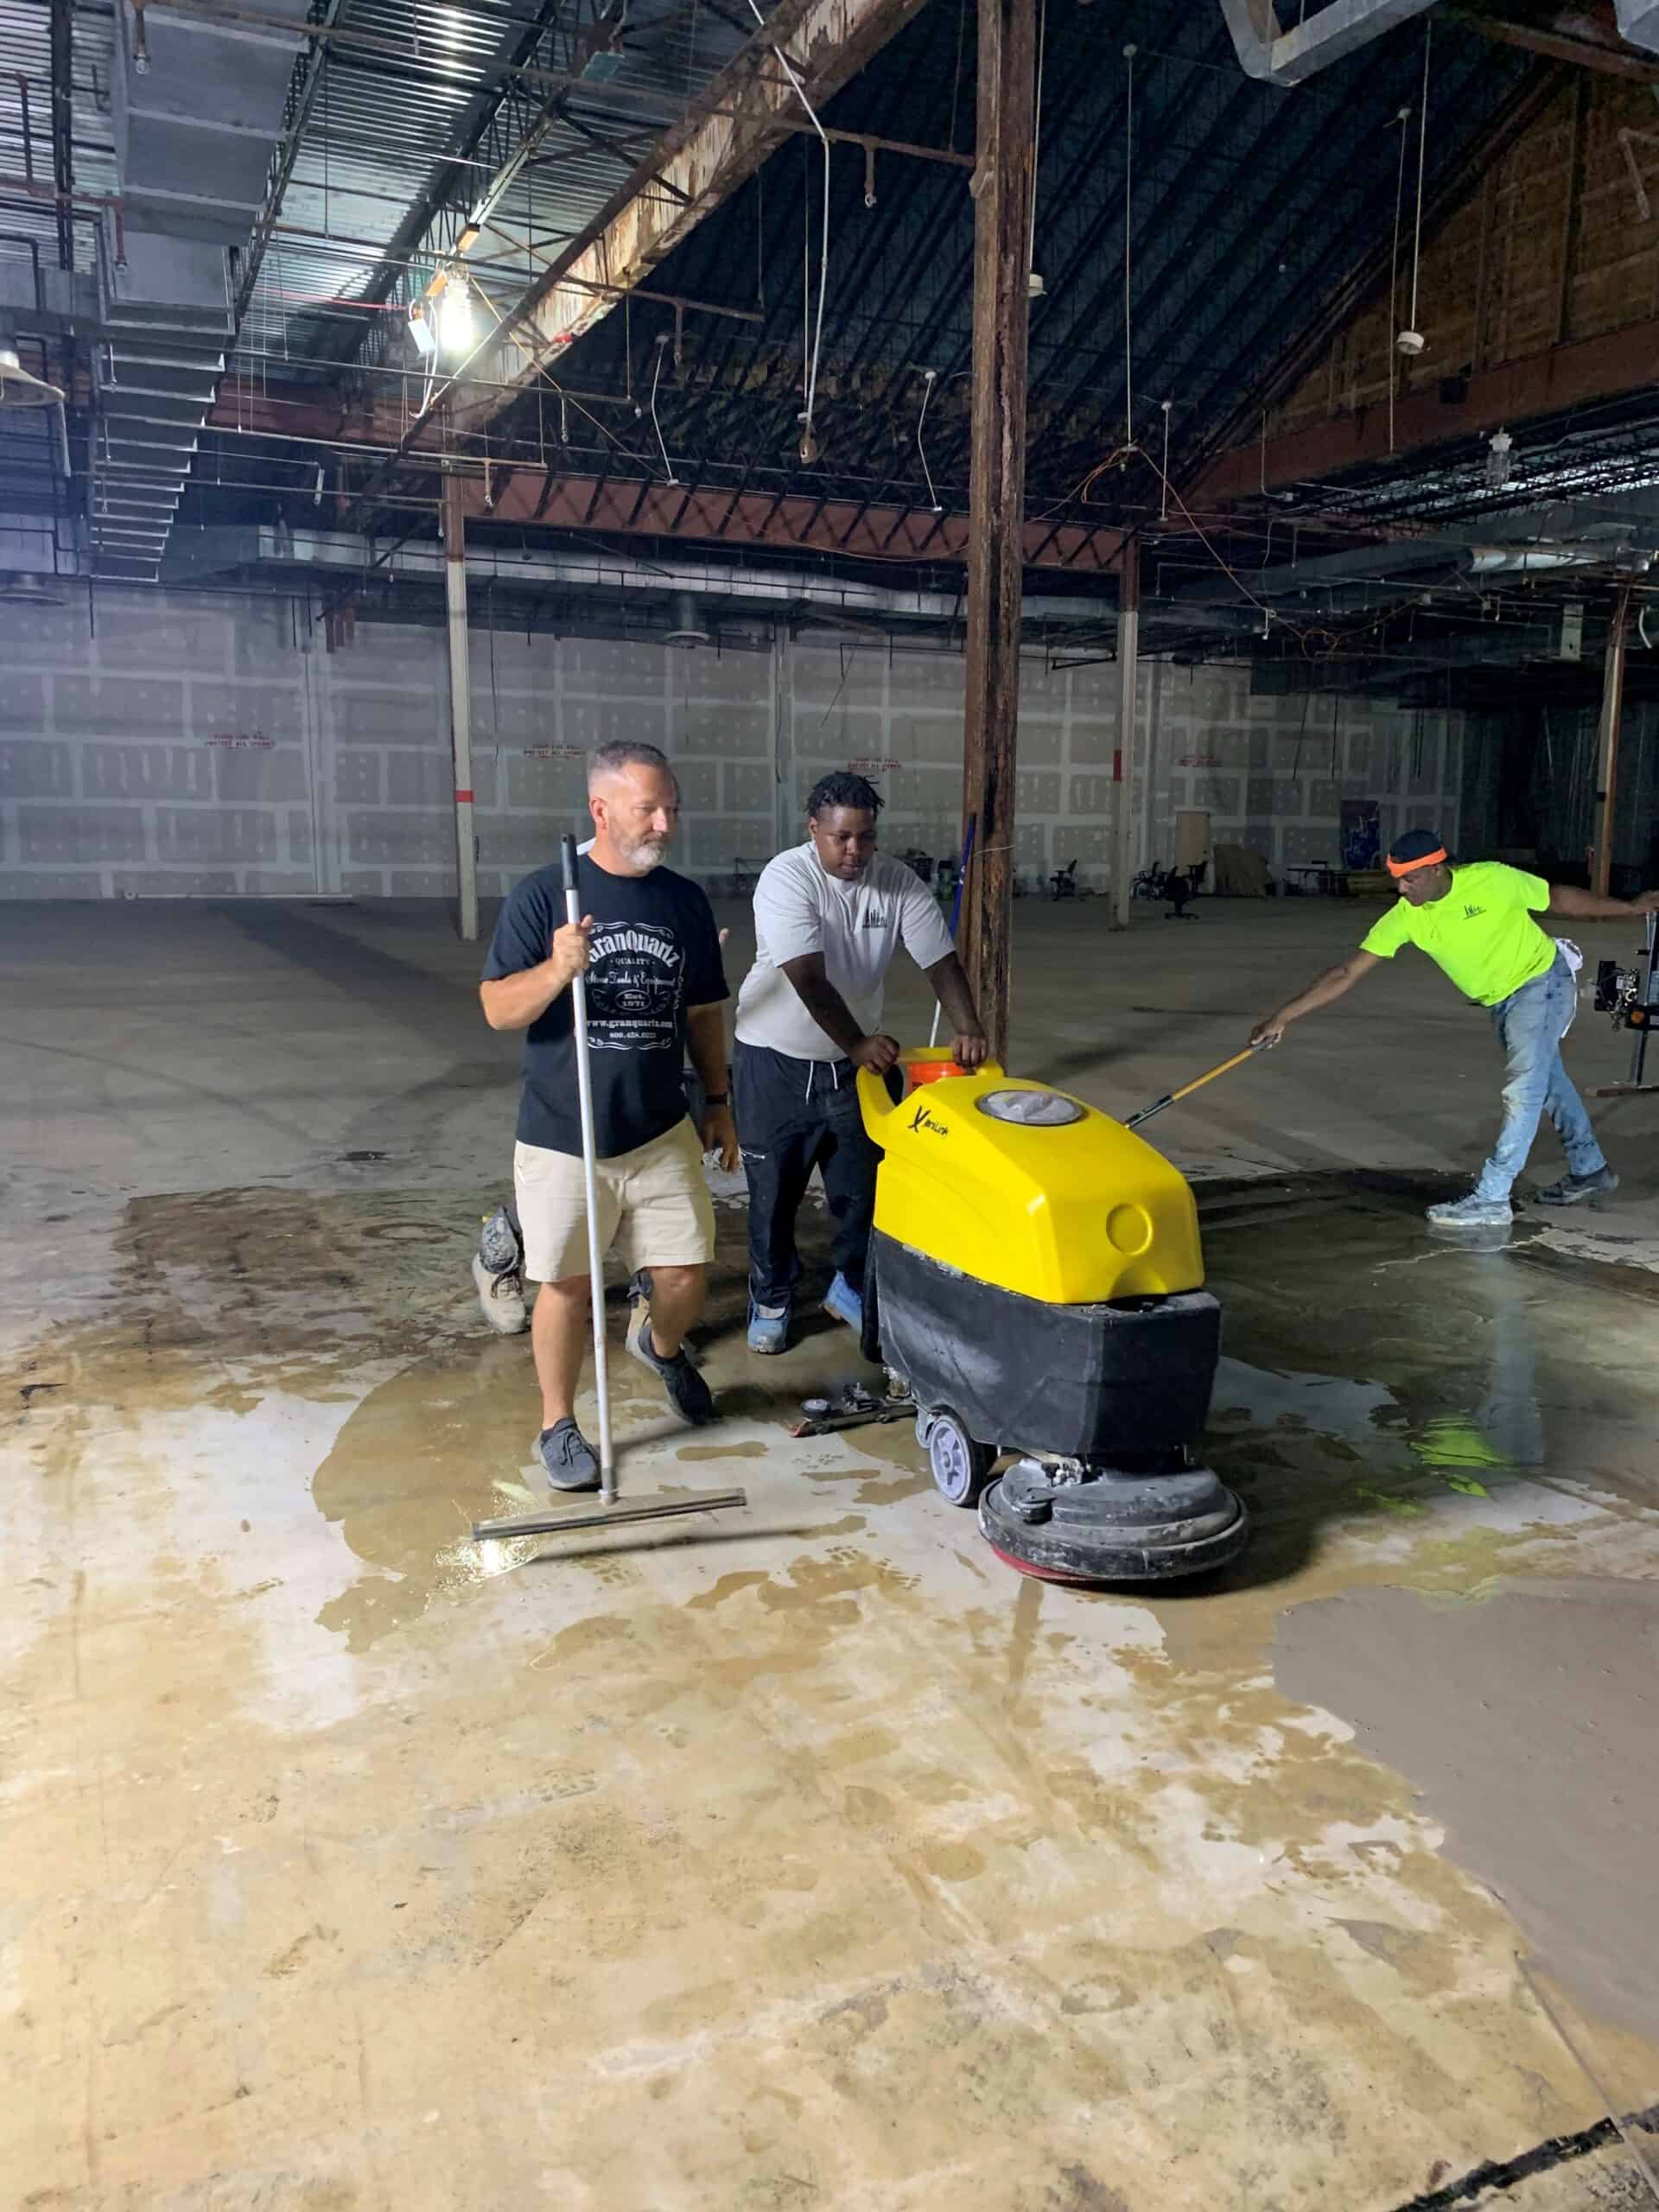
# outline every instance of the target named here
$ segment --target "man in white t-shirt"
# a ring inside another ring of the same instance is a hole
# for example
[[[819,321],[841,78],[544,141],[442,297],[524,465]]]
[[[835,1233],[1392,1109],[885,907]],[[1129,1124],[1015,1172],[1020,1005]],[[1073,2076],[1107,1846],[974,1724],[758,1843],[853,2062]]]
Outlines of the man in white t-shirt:
[[[861,1329],[864,1271],[880,1154],[864,1129],[854,1077],[861,1066],[883,1075],[895,1065],[900,1047],[880,1029],[886,973],[901,945],[925,974],[954,1032],[954,1056],[963,1068],[981,1065],[988,1049],[969,986],[935,901],[912,868],[875,852],[880,795],[863,778],[846,771],[823,778],[808,798],[807,842],[777,855],[762,873],[753,897],[758,954],[738,995],[734,1099],[749,1193],[749,1349],[768,1354],[785,1350],[800,1265],[795,1241],[796,1216],[814,1167],[820,1171],[836,1229],[833,1276],[824,1308],[857,1331]]]

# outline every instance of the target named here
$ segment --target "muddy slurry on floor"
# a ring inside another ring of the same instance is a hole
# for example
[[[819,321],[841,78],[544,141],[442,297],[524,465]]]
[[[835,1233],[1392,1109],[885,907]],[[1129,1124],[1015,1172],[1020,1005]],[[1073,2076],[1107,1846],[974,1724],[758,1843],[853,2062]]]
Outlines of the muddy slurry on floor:
[[[19,1984],[43,2032],[0,2025],[37,2172],[70,2202],[193,2203],[209,2171],[242,2202],[272,2173],[348,2173],[364,2203],[542,2203],[725,2212],[742,2202],[1026,2212],[1122,2203],[1138,2212],[1389,2212],[1444,2177],[1598,2120],[1604,2109],[1515,1972],[1519,1933],[1484,1863],[1444,1851],[1427,1748],[1390,1751],[1319,1645],[1307,1684],[1274,1683],[1275,1627],[1364,1599],[1408,1608],[1365,1646],[1379,1675],[1426,1604],[1484,1617],[1483,1592],[1659,1568],[1649,1440],[1659,1424],[1645,1308],[1504,1252],[1438,1249],[1404,1201],[1336,1181],[1217,1208],[1205,1232],[1227,1337],[1207,1450],[1255,1516],[1251,1548],[1208,1587],[1080,1593],[1015,1577],[931,1491],[909,1425],[791,1440],[798,1401],[864,1374],[850,1337],[803,1306],[801,1341],[775,1362],[744,1351],[741,1218],[723,1211],[715,1295],[700,1349],[729,1419],[696,1434],[673,1422],[610,1314],[625,1491],[748,1487],[742,1523],[480,1548],[467,1524],[541,1499],[526,1463],[537,1414],[528,1343],[485,1333],[467,1268],[483,1192],[223,1193],[134,1204],[121,1228],[105,1312],[40,1340],[0,1387],[26,1453],[15,1503],[41,1555],[22,1577],[33,1640],[0,1687],[33,1747],[19,1858],[41,1891],[60,1863],[98,1912],[29,1904]],[[1648,2099],[1649,2047],[1601,2005],[1596,2048]],[[86,2191],[79,2103],[94,2084],[104,2200]],[[257,1990],[257,2035],[226,2018]]]
[[[1659,1823],[1659,1582],[1573,1577],[1504,1584],[1460,1600],[1376,1587],[1292,1608],[1281,1620],[1274,1645],[1274,1682],[1286,1699],[1336,1713],[1354,1728],[1360,1748],[1408,1778],[1428,1813],[1446,1824],[1447,1852],[1493,1890],[1521,1923],[1544,1967],[1589,2009],[1659,2041],[1659,1917],[1653,1895]]]

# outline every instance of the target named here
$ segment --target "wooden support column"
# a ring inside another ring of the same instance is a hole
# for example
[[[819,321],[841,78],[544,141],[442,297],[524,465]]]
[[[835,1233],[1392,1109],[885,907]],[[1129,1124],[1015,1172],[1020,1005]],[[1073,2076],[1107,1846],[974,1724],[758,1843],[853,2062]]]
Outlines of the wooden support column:
[[[1598,823],[1591,887],[1596,896],[1609,897],[1616,810],[1619,744],[1630,586],[1621,586],[1609,627],[1605,650],[1603,697],[1598,744],[1597,815]]]
[[[1113,854],[1110,884],[1113,929],[1127,929],[1130,920],[1133,869],[1133,813],[1135,800],[1135,747],[1140,590],[1139,543],[1128,537],[1119,557],[1119,606],[1116,645],[1119,685],[1115,769]]]
[[[977,0],[976,164],[970,185],[976,201],[972,347],[971,463],[968,563],[963,818],[977,817],[977,830],[959,938],[962,956],[994,1056],[1005,1060],[1007,1046],[1021,613],[1029,301],[1027,289],[1035,88],[1036,0]]]

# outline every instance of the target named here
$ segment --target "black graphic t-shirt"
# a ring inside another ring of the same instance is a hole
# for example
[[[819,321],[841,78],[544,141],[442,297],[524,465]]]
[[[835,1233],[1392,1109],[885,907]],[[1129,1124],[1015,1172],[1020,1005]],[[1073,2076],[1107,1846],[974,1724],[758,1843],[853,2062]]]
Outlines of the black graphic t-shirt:
[[[578,860],[580,912],[594,920],[588,1000],[598,1154],[607,1160],[632,1151],[675,1128],[687,1112],[682,1083],[687,1008],[723,1001],[728,996],[715,920],[707,896],[694,883],[663,867],[641,879],[611,874],[584,854]],[[529,1145],[577,1155],[582,1152],[572,996],[568,990],[555,1000],[527,1032],[518,1139]],[[562,868],[556,864],[537,871],[517,884],[502,907],[483,970],[486,981],[518,974],[548,959],[554,932],[566,919]]]

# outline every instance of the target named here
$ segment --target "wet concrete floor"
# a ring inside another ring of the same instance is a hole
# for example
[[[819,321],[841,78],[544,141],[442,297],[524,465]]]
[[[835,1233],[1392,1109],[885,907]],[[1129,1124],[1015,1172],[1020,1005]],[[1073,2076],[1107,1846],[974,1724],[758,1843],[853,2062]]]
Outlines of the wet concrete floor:
[[[470,1521],[531,1503],[528,1347],[478,1327],[465,1267],[488,1177],[396,1157],[154,1192],[69,1174],[29,1185],[29,1245],[9,1260],[0,1382],[10,1599],[0,1616],[0,2042],[3,2201],[53,2211],[563,2208],[700,2212],[793,2206],[962,2212],[1367,2212],[1498,2202],[1527,2209],[1651,2202],[1635,2157],[1611,2124],[1659,2100],[1659,2027],[1644,1874],[1656,1802],[1649,1713],[1659,1529],[1653,1275],[1525,1225],[1497,1249],[1446,1245],[1424,1230],[1422,1176],[1280,1170],[1206,1192],[1205,1249],[1228,1323],[1210,1451],[1255,1518],[1245,1558],[1202,1588],[1084,1594],[1013,1577],[932,1491],[906,1427],[790,1441],[798,1399],[862,1371],[848,1334],[824,1321],[779,1363],[741,1349],[741,1211],[721,1209],[721,1274],[703,1351],[728,1420],[694,1436],[617,1349],[618,1416],[633,1491],[747,1487],[751,1511],[576,1539],[473,1547]],[[60,1303],[30,1316],[29,1269],[45,1266]]]

